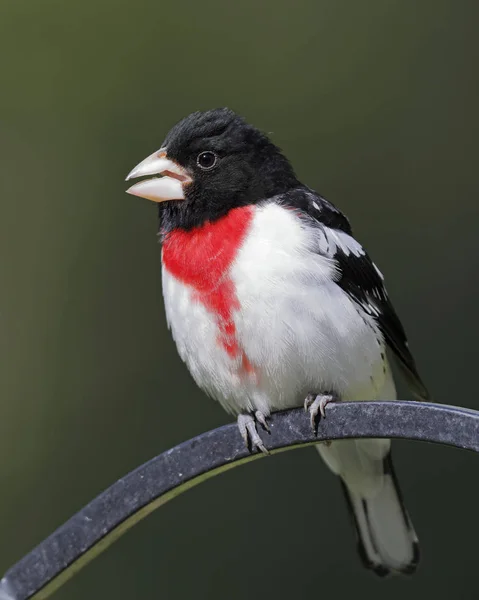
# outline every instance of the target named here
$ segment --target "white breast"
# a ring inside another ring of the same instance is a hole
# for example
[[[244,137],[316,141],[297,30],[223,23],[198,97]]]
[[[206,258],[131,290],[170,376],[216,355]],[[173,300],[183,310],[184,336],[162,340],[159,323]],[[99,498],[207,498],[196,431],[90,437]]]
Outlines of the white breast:
[[[321,242],[316,232],[305,226],[294,212],[273,203],[256,208],[251,228],[231,268],[231,273],[240,307],[234,314],[238,344],[254,369],[245,370],[243,357],[231,358],[218,341],[218,327],[216,319],[194,296],[192,290],[163,269],[163,288],[167,318],[181,357],[187,364],[198,385],[233,413],[254,408],[267,413],[272,410],[300,405],[309,392],[336,392],[344,399],[372,399],[389,395],[394,397],[394,388],[384,352],[383,338],[371,318],[357,307],[335,282],[335,262],[317,253]]]

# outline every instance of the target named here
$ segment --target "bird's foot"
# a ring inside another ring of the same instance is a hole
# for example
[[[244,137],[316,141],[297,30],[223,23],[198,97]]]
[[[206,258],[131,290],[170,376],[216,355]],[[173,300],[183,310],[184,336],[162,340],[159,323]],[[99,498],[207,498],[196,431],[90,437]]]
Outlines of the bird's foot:
[[[338,397],[331,393],[323,394],[319,394],[309,393],[304,402],[304,407],[305,411],[309,412],[311,428],[316,435],[317,431],[317,428],[320,417],[325,418],[326,414],[325,409],[328,404],[339,400]]]
[[[269,454],[269,453],[258,433],[257,428],[257,423],[260,423],[263,428],[270,434],[270,429],[267,423],[266,418],[263,412],[258,410],[253,414],[240,414],[237,419],[238,428],[247,448],[251,453],[255,448],[257,449],[265,454]]]

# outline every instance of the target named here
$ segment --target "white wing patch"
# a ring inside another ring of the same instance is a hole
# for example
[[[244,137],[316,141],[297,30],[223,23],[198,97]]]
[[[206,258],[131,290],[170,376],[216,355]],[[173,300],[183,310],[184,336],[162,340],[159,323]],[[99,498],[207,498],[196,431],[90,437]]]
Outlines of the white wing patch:
[[[381,313],[379,309],[373,304],[368,302],[362,302],[360,303],[362,307],[369,315],[373,315],[377,317],[379,317]]]
[[[319,243],[319,248],[321,253],[333,257],[339,250],[346,256],[353,255],[357,257],[363,256],[365,252],[361,244],[348,234],[339,230],[335,230],[324,226],[320,228]]]
[[[381,280],[384,281],[384,277],[382,273],[379,269],[375,263],[372,263],[374,268],[376,271]]]

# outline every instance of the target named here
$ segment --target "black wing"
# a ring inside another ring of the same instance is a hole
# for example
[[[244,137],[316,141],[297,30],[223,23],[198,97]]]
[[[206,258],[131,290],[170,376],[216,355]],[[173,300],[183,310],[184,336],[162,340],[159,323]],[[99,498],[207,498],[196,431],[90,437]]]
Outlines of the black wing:
[[[321,252],[337,261],[339,273],[337,283],[354,301],[376,321],[388,345],[394,353],[409,385],[415,396],[422,400],[429,400],[429,394],[419,375],[414,359],[409,349],[406,334],[385,289],[382,275],[363,248],[352,236],[352,231],[348,220],[337,208],[319,195],[308,190],[304,194],[300,209],[314,219],[322,233]]]

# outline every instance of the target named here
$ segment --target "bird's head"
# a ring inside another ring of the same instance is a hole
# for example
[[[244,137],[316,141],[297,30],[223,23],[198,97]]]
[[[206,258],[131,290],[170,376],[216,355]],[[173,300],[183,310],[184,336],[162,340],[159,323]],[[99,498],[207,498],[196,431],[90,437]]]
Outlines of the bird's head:
[[[174,126],[168,134],[161,148],[141,162],[129,173],[127,180],[147,176],[155,176],[141,180],[128,189],[128,193],[160,203],[161,224],[168,229],[179,227],[189,229],[220,218],[233,208],[257,203],[288,190],[299,185],[292,168],[288,161],[268,137],[228,108],[192,113]]]

